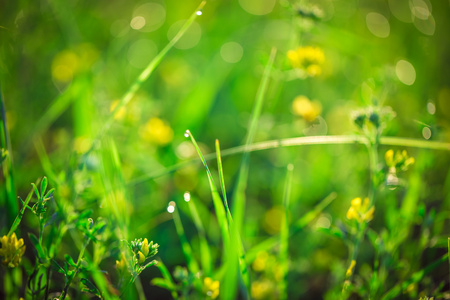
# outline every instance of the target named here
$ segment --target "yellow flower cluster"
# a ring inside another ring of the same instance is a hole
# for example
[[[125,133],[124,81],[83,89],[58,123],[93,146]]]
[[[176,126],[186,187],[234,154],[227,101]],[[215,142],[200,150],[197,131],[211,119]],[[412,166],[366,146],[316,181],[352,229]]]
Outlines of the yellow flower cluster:
[[[251,293],[252,299],[273,299],[270,297],[274,295],[275,284],[268,279],[264,279],[260,281],[253,281],[251,285]]]
[[[308,46],[306,47],[300,47],[295,50],[290,50],[287,52],[287,56],[292,66],[296,68],[304,70],[308,76],[312,77],[320,75],[322,72],[322,66],[324,62],[325,58],[323,51],[317,47]]]
[[[216,299],[219,295],[219,291],[220,285],[219,281],[215,281],[209,277],[205,277],[204,280],[204,291],[209,299]]]
[[[146,124],[141,127],[140,132],[141,137],[145,140],[161,146],[165,145],[171,142],[173,137],[173,131],[171,127],[164,121],[160,119],[155,117],[150,119]]]
[[[125,255],[124,253],[121,253],[121,257],[120,261],[118,260],[116,260],[116,267],[119,272],[124,272],[127,268],[127,264],[126,260]]]
[[[363,203],[360,197],[353,199],[351,202],[351,206],[347,212],[347,215],[346,215],[349,220],[356,220],[360,223],[364,222],[368,222],[372,220],[374,215],[375,207],[373,206],[369,208],[369,199],[367,198],[366,197]]]
[[[386,165],[391,169],[400,169],[404,171],[411,165],[414,164],[415,160],[413,157],[409,157],[406,150],[401,151],[401,153],[398,149],[394,156],[394,151],[391,149],[385,153],[385,157]]]
[[[320,114],[322,108],[319,102],[309,100],[306,96],[300,95],[302,96],[297,96],[294,100],[292,104],[292,110],[294,114],[303,117],[306,121],[311,122],[315,120]]]
[[[2,263],[12,268],[17,267],[21,261],[21,259],[25,252],[26,246],[25,248],[24,242],[22,238],[18,240],[16,234],[14,233],[9,237],[5,235],[1,239],[2,246],[0,249],[0,256],[4,257]]]

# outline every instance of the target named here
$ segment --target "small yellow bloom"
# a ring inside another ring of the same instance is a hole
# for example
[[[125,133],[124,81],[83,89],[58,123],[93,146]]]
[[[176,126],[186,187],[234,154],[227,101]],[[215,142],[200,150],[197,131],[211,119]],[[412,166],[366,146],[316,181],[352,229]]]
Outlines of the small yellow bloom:
[[[358,221],[360,223],[364,222],[368,222],[372,220],[374,215],[375,208],[373,206],[369,208],[370,203],[368,198],[365,198],[364,202],[363,203],[360,197],[353,199],[351,202],[351,206],[348,210],[346,215],[349,220],[353,220],[354,219]]]
[[[297,96],[294,100],[292,104],[292,109],[294,114],[303,117],[306,121],[310,122],[315,120],[320,114],[322,109],[320,103],[316,101],[310,101],[307,97],[302,95],[303,96]]]
[[[346,272],[346,276],[347,278],[351,276],[353,274],[353,270],[356,264],[356,261],[354,260],[352,260],[349,267]]]
[[[317,47],[306,46],[308,47],[300,47],[295,50],[288,50],[287,55],[288,59],[293,67],[299,69],[304,70],[308,76],[312,77],[320,75],[322,71],[321,65],[323,65],[325,58],[323,51]]]
[[[121,253],[121,257],[120,261],[118,260],[116,260],[116,267],[119,272],[122,272],[126,270],[127,265],[125,255],[124,253]]]
[[[220,285],[219,281],[215,281],[213,280],[209,277],[205,277],[204,280],[204,290],[207,296],[211,299],[216,299],[219,295],[219,291]]]
[[[261,281],[253,281],[251,285],[251,293],[252,299],[265,299],[269,297],[274,291],[274,286],[272,282],[266,279],[265,279]]]
[[[415,160],[413,157],[409,157],[406,150],[401,151],[397,150],[394,156],[394,151],[391,149],[385,153],[385,158],[386,164],[393,173],[396,169],[402,169],[400,170],[406,171],[410,165],[414,164]]]
[[[269,257],[269,254],[265,251],[260,251],[262,252],[258,252],[256,259],[254,260],[252,264],[253,270],[258,271],[256,272],[261,272],[265,270],[267,265],[267,261]]]
[[[141,137],[145,140],[162,146],[167,144],[171,142],[173,137],[173,131],[171,127],[164,121],[158,118],[151,118],[146,124],[141,127],[140,132]]]
[[[22,238],[18,240],[16,234],[14,233],[9,237],[5,235],[1,239],[2,246],[0,249],[0,256],[4,257],[3,264],[7,265],[11,268],[17,267],[21,261],[21,259],[25,252],[26,246],[25,248],[24,242]]]
[[[138,251],[137,257],[138,255],[138,260],[139,264],[143,264],[145,262],[145,258],[144,254],[140,251]]]
[[[144,255],[147,256],[149,252],[149,244],[147,238],[144,238],[144,240],[141,247],[141,250]]]

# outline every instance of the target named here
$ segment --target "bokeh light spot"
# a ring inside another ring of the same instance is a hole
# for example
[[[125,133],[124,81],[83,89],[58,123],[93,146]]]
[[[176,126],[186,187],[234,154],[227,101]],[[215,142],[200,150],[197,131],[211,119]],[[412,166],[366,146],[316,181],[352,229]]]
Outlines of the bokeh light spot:
[[[380,38],[385,38],[389,36],[390,32],[390,26],[388,20],[382,15],[378,13],[372,12],[367,14],[366,19],[366,23],[369,30],[372,34]]]
[[[188,202],[190,201],[191,197],[189,192],[185,192],[183,196],[185,201]]]
[[[131,28],[138,30],[144,27],[146,23],[146,21],[144,17],[140,16],[137,16],[133,18],[130,23]]]
[[[139,6],[134,10],[133,15],[133,19],[140,17],[144,19],[144,24],[138,28],[132,28],[138,30],[145,32],[151,32],[156,30],[164,24],[166,16],[166,10],[162,5],[157,3],[149,2],[150,3],[145,3]]]
[[[418,30],[424,34],[431,36],[434,35],[436,27],[436,22],[433,16],[429,14],[429,18],[425,20],[418,18],[414,19],[414,25]]]
[[[401,60],[397,62],[395,70],[396,70],[396,74],[400,81],[403,83],[407,85],[412,85],[415,81],[416,77],[416,73],[414,68],[412,64],[409,62],[405,60]]]
[[[389,7],[392,14],[398,19],[406,23],[411,23],[413,19],[412,18],[411,10],[408,1],[390,0],[388,0]]]
[[[234,42],[229,42],[224,44],[221,48],[220,53],[223,60],[229,63],[236,63],[240,61],[243,55],[243,50],[242,46],[238,43]]]
[[[247,12],[254,15],[264,15],[269,13],[272,12],[276,2],[276,0],[239,0],[239,3],[242,8]]]
[[[422,130],[422,134],[424,138],[428,140],[429,139],[431,138],[432,133],[430,128],[426,127],[425,126]]]
[[[432,102],[428,102],[427,105],[427,109],[428,113],[434,115],[436,111],[436,107],[434,103]]]
[[[417,18],[424,20],[427,20],[430,16],[431,14],[430,9],[426,2],[422,0],[412,0],[411,2],[410,0],[411,11],[414,17]],[[431,3],[430,6],[431,8]]]
[[[189,28],[185,33],[178,41],[174,46],[179,49],[188,49],[192,48],[196,46],[200,40],[202,32],[201,28],[199,24],[194,21]],[[169,29],[167,35],[169,40],[173,39],[177,33],[185,23],[187,20],[181,20],[174,23]]]
[[[170,201],[168,205],[167,210],[169,213],[173,213],[175,211],[175,207],[176,205],[174,201]]]

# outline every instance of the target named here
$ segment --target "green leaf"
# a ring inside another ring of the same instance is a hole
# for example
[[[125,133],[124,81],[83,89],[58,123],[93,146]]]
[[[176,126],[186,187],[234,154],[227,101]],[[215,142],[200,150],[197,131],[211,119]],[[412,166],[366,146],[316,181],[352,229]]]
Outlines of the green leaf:
[[[39,243],[39,241],[37,237],[34,234],[30,233],[28,234],[31,242],[36,250],[37,254],[38,257],[41,262],[46,260],[46,255],[43,249]]]
[[[78,266],[76,264],[70,255],[67,254],[66,253],[64,257],[66,261],[70,266],[74,267]]]
[[[65,275],[66,275],[66,271],[55,261],[57,260],[52,260],[51,262],[54,270],[56,270],[56,271]]]
[[[40,193],[42,195],[44,195],[45,192],[47,187],[48,183],[47,177],[44,176],[41,182]]]
[[[176,291],[177,289],[177,287],[172,284],[173,283],[163,278],[155,278],[151,280],[152,285],[153,285],[172,291]]]
[[[35,194],[38,199],[40,199],[40,195],[38,190],[35,184],[33,183],[31,183],[33,187]]]
[[[97,288],[92,282],[85,278],[81,278],[81,282],[84,286],[82,289],[83,292],[88,292],[95,295],[100,298],[102,298],[101,295],[100,291]]]

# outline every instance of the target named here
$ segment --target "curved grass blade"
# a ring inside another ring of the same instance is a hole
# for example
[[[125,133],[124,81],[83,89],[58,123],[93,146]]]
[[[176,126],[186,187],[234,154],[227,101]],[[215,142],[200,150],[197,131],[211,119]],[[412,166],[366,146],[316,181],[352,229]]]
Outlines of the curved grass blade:
[[[279,285],[280,295],[280,299],[288,299],[287,294],[287,276],[289,268],[288,250],[289,236],[289,202],[292,183],[293,171],[294,167],[290,163],[287,167],[286,181],[285,183],[283,199],[283,205],[284,213],[282,217],[280,231],[280,251],[279,258],[281,270],[281,279]]]
[[[244,151],[238,175],[238,182],[233,194],[233,207],[232,205],[233,214],[238,232],[241,232],[245,209],[246,201],[245,192],[248,178],[249,162],[249,151]],[[276,49],[273,48],[270,55],[269,60],[267,64],[259,87],[256,96],[255,103],[253,109],[248,133],[245,144],[245,150],[252,143],[256,132],[258,122],[262,109],[263,103],[267,89],[270,76],[276,53]]]

